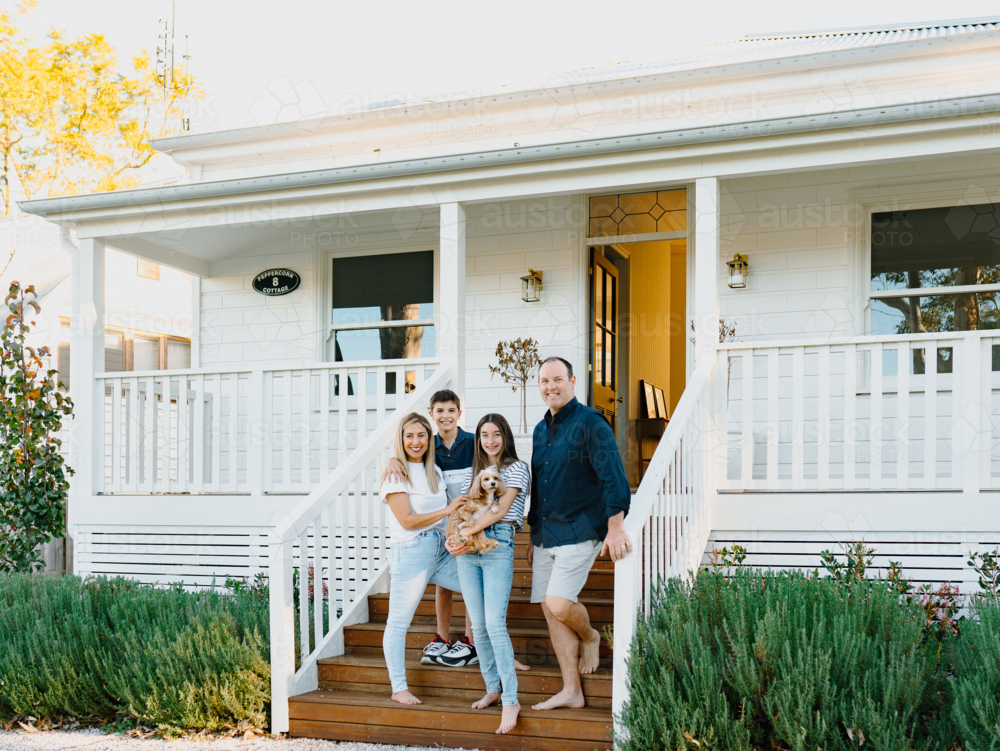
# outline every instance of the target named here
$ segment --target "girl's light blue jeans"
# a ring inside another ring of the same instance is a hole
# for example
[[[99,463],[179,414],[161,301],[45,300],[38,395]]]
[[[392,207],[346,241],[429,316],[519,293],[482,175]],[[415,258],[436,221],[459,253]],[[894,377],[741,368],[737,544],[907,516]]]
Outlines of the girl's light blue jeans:
[[[383,649],[393,693],[408,689],[405,673],[405,648],[406,634],[416,610],[428,584],[433,583],[454,591],[460,590],[455,558],[448,553],[444,546],[445,537],[443,529],[435,527],[409,540],[392,544],[391,551],[389,612],[383,639]]]
[[[458,557],[458,571],[464,603],[471,622],[481,670],[488,692],[500,692],[503,706],[517,705],[518,701],[513,647],[507,631],[506,618],[513,577],[514,541],[514,526],[499,521],[485,530],[486,535],[500,543],[497,548],[487,553],[471,553]]]

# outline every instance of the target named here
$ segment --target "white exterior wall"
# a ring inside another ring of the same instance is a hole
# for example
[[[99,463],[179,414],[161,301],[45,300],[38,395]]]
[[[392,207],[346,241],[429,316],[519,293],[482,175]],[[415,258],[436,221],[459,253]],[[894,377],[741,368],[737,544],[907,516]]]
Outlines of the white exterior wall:
[[[467,205],[467,262],[466,266],[467,360],[466,426],[473,426],[486,411],[501,411],[518,431],[520,397],[488,372],[499,340],[532,337],[540,343],[540,355],[563,355],[585,374],[587,358],[587,257],[583,243],[586,212],[583,196],[562,196],[539,200]],[[212,277],[201,280],[201,363],[204,368],[250,369],[254,364],[298,366],[323,361],[328,320],[328,274],[330,254],[435,249],[438,244],[438,212],[413,210],[407,216],[357,215],[339,220],[337,229],[317,228],[291,232],[288,238],[251,248],[212,264]],[[269,299],[252,290],[251,281],[256,274],[271,267],[291,268],[302,276],[301,288],[286,296]],[[521,278],[530,267],[543,272],[543,286],[540,303],[524,303],[521,297]],[[528,433],[545,411],[535,389],[528,387]],[[580,377],[580,397],[586,400],[586,377]]]
[[[863,212],[863,204],[883,200],[888,208],[918,207],[923,197],[951,194],[956,203],[1000,201],[996,183],[1000,170],[1000,154],[969,157],[903,162],[820,172],[790,173],[725,181],[722,190],[722,235],[720,269],[721,317],[737,322],[737,341],[776,340],[806,336],[849,337],[868,333],[864,313],[865,291],[870,275],[864,253],[867,219]],[[733,290],[727,286],[727,262],[738,252],[749,257],[748,288]]]

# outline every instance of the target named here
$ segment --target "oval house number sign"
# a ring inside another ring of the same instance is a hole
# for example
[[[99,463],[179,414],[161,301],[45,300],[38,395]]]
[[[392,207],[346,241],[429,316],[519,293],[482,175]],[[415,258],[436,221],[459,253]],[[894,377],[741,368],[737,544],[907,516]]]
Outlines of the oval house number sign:
[[[278,296],[287,294],[297,289],[301,281],[300,277],[296,272],[286,269],[272,269],[260,273],[254,279],[252,285],[254,290],[261,294],[268,296]]]

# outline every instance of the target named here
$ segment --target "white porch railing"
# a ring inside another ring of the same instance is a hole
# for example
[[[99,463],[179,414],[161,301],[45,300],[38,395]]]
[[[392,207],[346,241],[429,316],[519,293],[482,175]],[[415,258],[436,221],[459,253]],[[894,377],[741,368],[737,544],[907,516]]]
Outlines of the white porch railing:
[[[854,338],[844,341],[818,344],[809,342],[739,343],[720,345],[718,371],[728,381],[726,418],[727,468],[721,488],[743,491],[963,490],[1000,489],[1000,456],[997,449],[1000,421],[1000,331],[975,331],[943,334]]]
[[[627,662],[640,608],[648,616],[653,590],[659,580],[685,576],[697,570],[711,532],[710,501],[717,488],[717,466],[721,465],[718,418],[723,373],[719,374],[714,357],[705,357],[695,370],[660,441],[631,505],[624,524],[634,551],[615,563],[614,616],[613,711],[620,714],[627,699]]]
[[[317,659],[343,653],[343,627],[367,620],[367,595],[385,590],[389,566],[386,509],[378,497],[379,472],[392,443],[399,419],[411,408],[422,412],[432,392],[447,387],[454,379],[453,368],[439,368],[404,399],[395,399],[395,413],[381,413],[381,418],[349,452],[332,473],[325,477],[290,515],[275,526],[272,537],[269,569],[272,733],[288,731],[288,697],[314,689],[318,686]],[[301,666],[295,668],[297,652]]]
[[[250,370],[190,370],[106,373],[97,377],[104,383],[105,413],[104,477],[98,479],[97,493],[130,493],[251,494],[310,491],[364,441],[365,437],[401,402],[406,390],[416,388],[438,364],[432,359],[319,364],[301,368],[270,368]]]

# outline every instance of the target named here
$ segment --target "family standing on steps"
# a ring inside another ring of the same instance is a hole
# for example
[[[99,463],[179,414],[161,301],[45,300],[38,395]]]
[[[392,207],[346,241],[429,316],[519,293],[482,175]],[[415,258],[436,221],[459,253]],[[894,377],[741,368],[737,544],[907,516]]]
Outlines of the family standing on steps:
[[[431,397],[430,413],[439,431],[435,437],[429,419],[413,412],[401,420],[391,458],[382,477],[381,498],[390,506],[391,564],[389,610],[383,645],[394,700],[402,704],[421,704],[408,688],[404,663],[406,634],[428,582],[436,584],[437,635],[423,651],[421,663],[448,666],[479,664],[488,692],[471,706],[479,710],[500,702],[503,712],[497,733],[507,733],[516,725],[519,712],[516,670],[530,669],[516,661],[505,623],[513,579],[514,533],[522,527],[527,496],[530,489],[528,564],[532,567],[531,602],[541,604],[562,676],[563,690],[531,709],[579,708],[586,706],[580,676],[598,670],[600,639],[578,597],[596,557],[606,552],[616,561],[631,550],[622,524],[632,498],[613,431],[600,413],[578,402],[574,394],[576,379],[569,361],[552,356],[541,363],[538,376],[539,390],[548,410],[534,430],[531,472],[517,457],[512,431],[503,415],[484,415],[472,435],[457,427],[461,411],[459,397],[451,391],[438,392]],[[495,503],[460,532],[465,541],[481,531],[491,542],[488,552],[474,552],[460,539],[444,535],[448,517],[469,501],[470,488],[483,471],[500,474]],[[451,643],[449,634],[453,593],[461,591],[466,609],[465,635]]]

